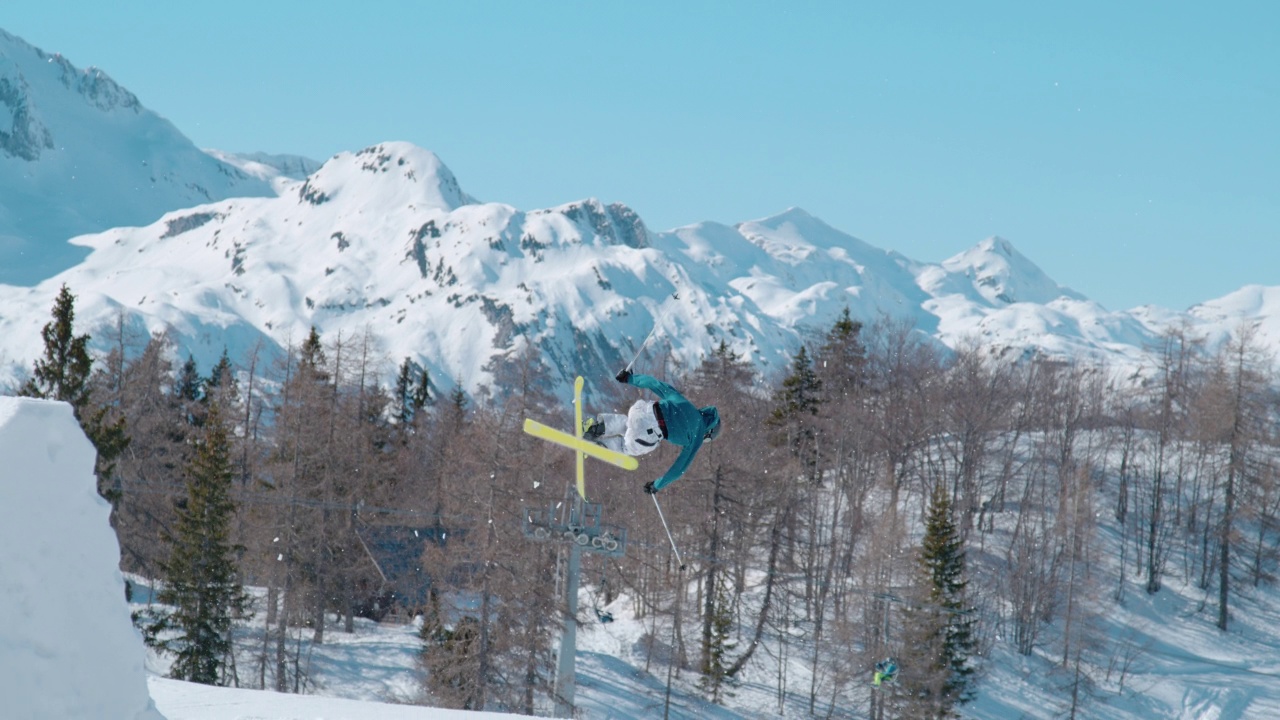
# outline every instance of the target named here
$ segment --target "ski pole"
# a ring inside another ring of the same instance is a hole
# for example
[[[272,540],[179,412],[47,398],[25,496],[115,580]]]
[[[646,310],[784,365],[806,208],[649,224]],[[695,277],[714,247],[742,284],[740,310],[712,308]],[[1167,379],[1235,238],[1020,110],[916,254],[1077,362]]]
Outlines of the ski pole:
[[[626,368],[629,372],[641,353],[652,338],[658,327],[666,317],[670,310],[670,305],[664,305],[663,311],[659,317],[654,323],[648,334],[637,351],[631,362],[627,364]],[[672,294],[672,299],[678,300],[678,291]]]
[[[663,526],[675,555],[680,570],[684,571],[686,567],[682,560],[679,552],[656,497],[656,493],[651,495]]]

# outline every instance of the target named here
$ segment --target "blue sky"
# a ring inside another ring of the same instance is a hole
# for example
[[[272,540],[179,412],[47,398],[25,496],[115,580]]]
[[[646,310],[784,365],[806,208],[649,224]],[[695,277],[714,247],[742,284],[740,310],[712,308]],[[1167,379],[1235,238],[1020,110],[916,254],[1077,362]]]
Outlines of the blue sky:
[[[591,196],[632,206],[655,231],[706,220],[733,224],[798,206],[868,243],[926,262],[939,262],[994,234],[1006,238],[1054,279],[1116,310],[1150,302],[1179,310],[1250,284],[1280,285],[1280,2],[806,2],[447,2],[232,0],[205,3],[44,1],[5,8],[0,27],[75,64],[100,67],[203,148],[302,154],[318,159],[386,140],[407,140],[438,153],[471,195],[534,210]]]

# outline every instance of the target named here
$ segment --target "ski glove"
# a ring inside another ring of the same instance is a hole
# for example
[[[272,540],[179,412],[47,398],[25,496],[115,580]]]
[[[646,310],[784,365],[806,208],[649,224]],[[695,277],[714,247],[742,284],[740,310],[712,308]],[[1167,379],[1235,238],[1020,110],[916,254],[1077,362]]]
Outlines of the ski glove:
[[[624,368],[615,377],[616,380],[621,383],[628,383],[633,373],[628,369]]]
[[[645,493],[650,494],[655,494],[659,491],[654,487],[654,481],[649,481],[644,485],[644,489]]]

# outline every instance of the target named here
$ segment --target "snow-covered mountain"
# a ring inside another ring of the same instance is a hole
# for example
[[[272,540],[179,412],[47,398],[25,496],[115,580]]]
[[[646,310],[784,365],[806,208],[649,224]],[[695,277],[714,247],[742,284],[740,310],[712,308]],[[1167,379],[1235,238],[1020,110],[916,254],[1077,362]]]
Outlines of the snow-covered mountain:
[[[58,288],[65,283],[78,295],[78,321],[92,332],[125,316],[127,326],[152,331],[167,328],[207,367],[225,347],[239,360],[256,343],[275,350],[300,341],[314,324],[328,338],[374,338],[376,352],[390,365],[408,356],[430,369],[437,382],[472,389],[492,383],[492,361],[533,343],[559,382],[579,372],[603,376],[631,359],[655,323],[660,324],[641,367],[669,352],[672,361],[691,368],[722,340],[767,372],[781,371],[798,345],[829,326],[845,307],[866,324],[886,316],[906,319],[948,344],[974,334],[991,346],[1133,361],[1153,338],[1152,326],[1124,313],[1113,313],[1050,280],[1006,240],[992,238],[940,264],[925,264],[869,245],[796,208],[765,219],[729,226],[707,223],[653,233],[629,207],[590,199],[528,212],[500,203],[480,203],[463,191],[452,172],[432,152],[396,141],[336,156],[302,181],[279,180],[279,196],[229,199],[168,213],[149,226],[117,228],[73,240],[92,251],[84,261],[32,288],[0,286],[0,370],[10,382],[25,372],[40,349],[39,333]]]
[[[262,152],[244,153],[238,154],[212,149],[204,151],[217,159],[238,169],[248,175],[271,184],[278,190],[287,185],[290,180],[302,180],[319,169],[323,163],[302,156],[285,154],[271,154]]]
[[[32,284],[83,259],[85,250],[65,243],[70,236],[121,226],[151,223],[166,211],[235,196],[273,195],[270,182],[202,152],[168,121],[145,108],[134,95],[97,68],[78,68],[59,54],[49,54],[0,29],[0,283]]]
[[[559,383],[578,373],[604,378],[631,359],[657,324],[640,368],[667,362],[691,368],[723,340],[766,373],[781,372],[798,346],[828,328],[846,306],[857,320],[904,319],[946,346],[973,339],[997,353],[1046,354],[1131,365],[1143,364],[1160,331],[1179,324],[1217,343],[1244,320],[1258,324],[1261,338],[1280,347],[1280,288],[1250,288],[1181,313],[1151,306],[1116,313],[1055,282],[1003,238],[989,238],[939,264],[924,263],[869,245],[794,207],[774,216],[730,226],[707,222],[654,233],[631,208],[590,198],[547,209],[526,210],[472,198],[435,154],[407,143],[391,142],[337,155],[322,165],[301,157],[202,151],[98,69],[81,70],[0,30],[0,390],[26,375],[41,347],[39,332],[62,283],[77,293],[78,328],[105,343],[103,330],[122,321],[133,331],[169,330],[207,368],[225,349],[239,361],[255,346],[278,353],[316,326],[328,339],[369,337],[388,367],[408,356],[429,369],[436,384],[472,389],[492,383],[493,360],[534,345]]]

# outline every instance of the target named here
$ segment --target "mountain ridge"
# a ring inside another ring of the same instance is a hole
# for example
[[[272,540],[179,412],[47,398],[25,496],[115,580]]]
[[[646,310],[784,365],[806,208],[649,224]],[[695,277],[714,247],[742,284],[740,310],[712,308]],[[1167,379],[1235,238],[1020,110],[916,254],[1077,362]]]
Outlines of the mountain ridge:
[[[172,331],[181,352],[209,364],[225,349],[237,360],[259,345],[278,353],[301,341],[313,325],[329,339],[373,336],[377,356],[388,366],[408,357],[428,369],[441,387],[456,384],[471,392],[492,384],[494,363],[532,345],[560,386],[579,373],[605,377],[632,358],[656,321],[661,324],[642,364],[664,359],[690,370],[722,341],[766,374],[783,371],[797,347],[828,327],[845,308],[866,325],[883,318],[904,319],[945,345],[976,336],[989,347],[1138,362],[1142,344],[1154,342],[1155,326],[1106,309],[1053,282],[1007,240],[992,237],[940,264],[921,263],[865,243],[798,208],[732,226],[706,222],[655,233],[627,206],[588,198],[545,209],[523,210],[470,197],[436,154],[405,142],[390,142],[336,155],[302,180],[282,181],[275,197],[234,198],[167,213],[149,225],[117,228],[72,239],[91,253],[83,262],[28,289],[0,285],[0,303],[22,311],[1,318],[0,382],[16,383],[33,360],[52,297],[64,282],[80,296],[78,315],[90,330],[123,323],[138,332]],[[1028,294],[1046,303],[1022,302],[1013,294]]]
[[[589,197],[537,210],[472,198],[438,155],[406,142],[380,143],[318,163],[302,157],[201,150],[101,70],[80,68],[0,30],[0,161],[0,374],[0,388],[20,382],[40,349],[39,331],[63,282],[77,294],[82,332],[121,326],[138,335],[171,330],[181,354],[191,353],[206,367],[226,350],[238,361],[257,346],[281,354],[315,327],[330,338],[376,337],[378,358],[388,366],[408,357],[431,371],[436,383],[477,390],[494,382],[493,368],[503,358],[532,348],[562,386],[578,373],[606,378],[635,355],[652,329],[654,338],[643,361],[665,370],[692,369],[721,341],[765,374],[784,372],[797,347],[821,335],[845,309],[866,326],[887,318],[908,322],[941,347],[976,341],[993,354],[1039,354],[1137,368],[1150,363],[1150,349],[1169,328],[1183,327],[1217,346],[1243,323],[1253,323],[1267,347],[1280,348],[1280,289],[1250,288],[1176,312],[1151,305],[1115,312],[1054,281],[1004,237],[992,236],[939,263],[920,262],[861,241],[797,207],[732,225],[704,222],[653,232],[630,206]]]
[[[70,237],[116,227],[151,223],[166,211],[235,196],[265,196],[273,194],[271,184],[199,150],[167,120],[144,107],[137,97],[97,67],[78,68],[59,53],[47,53],[0,29],[0,198],[0,283],[32,285],[84,258],[84,251],[65,242]]]

